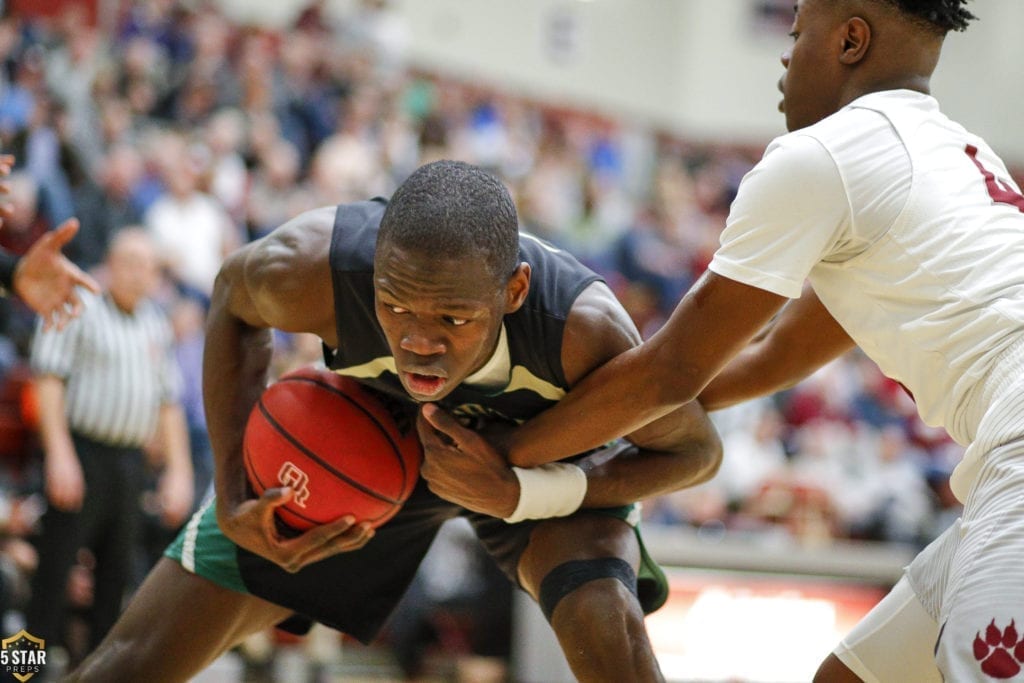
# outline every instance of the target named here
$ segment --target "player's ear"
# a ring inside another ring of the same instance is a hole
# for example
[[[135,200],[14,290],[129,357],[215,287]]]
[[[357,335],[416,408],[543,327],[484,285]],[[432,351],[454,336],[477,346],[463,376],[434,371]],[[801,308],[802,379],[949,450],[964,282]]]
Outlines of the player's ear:
[[[518,310],[522,305],[529,291],[531,275],[531,269],[529,264],[521,262],[511,276],[506,286],[506,301],[505,314],[509,314]]]
[[[843,43],[839,58],[841,63],[847,65],[853,65],[863,60],[867,53],[871,40],[871,28],[867,21],[860,17],[852,17],[843,24],[841,36]]]

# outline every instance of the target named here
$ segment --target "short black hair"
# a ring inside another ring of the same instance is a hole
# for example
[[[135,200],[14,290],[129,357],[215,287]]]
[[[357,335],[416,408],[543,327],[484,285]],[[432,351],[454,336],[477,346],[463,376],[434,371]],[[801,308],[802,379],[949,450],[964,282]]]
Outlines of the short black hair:
[[[421,253],[443,255],[448,258],[457,257],[483,258],[492,274],[504,283],[518,267],[519,251],[518,219],[514,203],[504,183],[489,172],[465,162],[442,160],[421,166],[402,183],[391,198],[381,220],[377,245],[395,245]]]
[[[978,18],[965,8],[967,0],[882,0],[888,4],[893,5],[905,14],[922,21],[931,28],[943,34],[952,30],[957,31],[962,31],[966,29],[970,21]]]

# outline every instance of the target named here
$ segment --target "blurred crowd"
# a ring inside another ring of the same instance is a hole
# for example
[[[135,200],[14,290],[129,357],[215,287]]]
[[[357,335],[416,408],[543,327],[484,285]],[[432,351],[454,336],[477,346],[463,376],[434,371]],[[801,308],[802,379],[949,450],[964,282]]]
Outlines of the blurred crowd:
[[[75,4],[52,17],[30,17],[9,11],[0,21],[0,146],[18,159],[9,183],[14,212],[0,232],[0,244],[17,252],[72,215],[81,220],[80,232],[66,253],[102,281],[104,255],[113,235],[128,226],[142,226],[158,244],[164,278],[158,297],[173,321],[199,501],[213,471],[199,388],[204,313],[219,264],[226,254],[309,208],[389,194],[417,165],[440,158],[457,158],[487,167],[505,179],[516,199],[524,228],[572,252],[607,278],[645,337],[655,332],[710,260],[739,180],[762,150],[693,141],[639,123],[524,98],[511,91],[416,69],[404,59],[405,29],[383,0],[365,0],[339,18],[314,1],[283,30],[238,25],[204,2],[127,1],[112,31],[101,32]],[[946,485],[960,448],[916,419],[912,398],[858,353],[851,353],[790,391],[713,415],[725,442],[725,466],[713,482],[645,504],[649,523],[689,525],[717,532],[774,534],[810,543],[851,537],[922,545],[936,535],[958,511]],[[32,314],[10,298],[0,303],[0,457],[5,465],[0,510],[4,543],[0,572],[7,609],[24,601],[25,575],[32,573],[32,528],[41,506],[30,376],[26,359],[35,325]],[[281,334],[277,350],[279,371],[318,360],[317,340]],[[87,559],[72,588],[87,600]]]

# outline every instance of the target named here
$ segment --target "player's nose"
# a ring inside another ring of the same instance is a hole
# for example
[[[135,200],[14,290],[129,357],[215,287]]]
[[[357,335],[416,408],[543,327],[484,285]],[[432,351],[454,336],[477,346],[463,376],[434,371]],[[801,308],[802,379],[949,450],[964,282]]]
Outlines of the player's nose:
[[[446,349],[446,344],[441,336],[433,333],[428,329],[422,326],[414,325],[404,330],[401,338],[400,345],[403,350],[421,356],[436,356],[444,353]]]

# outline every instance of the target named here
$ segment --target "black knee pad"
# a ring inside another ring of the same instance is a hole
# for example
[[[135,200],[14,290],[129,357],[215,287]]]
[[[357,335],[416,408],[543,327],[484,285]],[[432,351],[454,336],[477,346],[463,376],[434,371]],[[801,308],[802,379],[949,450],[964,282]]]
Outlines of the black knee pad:
[[[538,603],[549,622],[556,606],[564,597],[585,583],[598,579],[613,578],[621,582],[633,595],[637,597],[637,577],[631,565],[623,559],[615,557],[568,561],[556,567],[545,576],[541,583]]]

